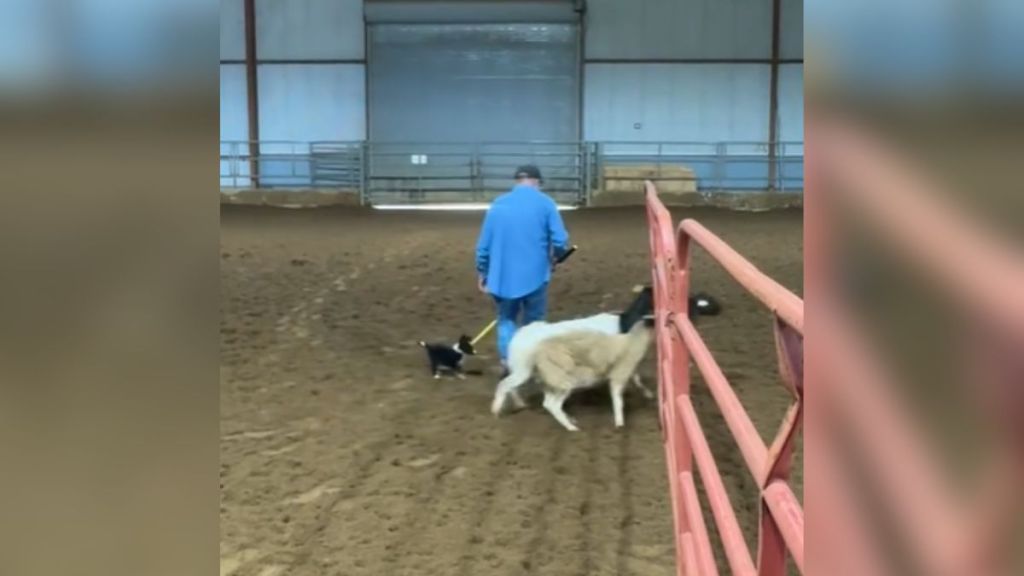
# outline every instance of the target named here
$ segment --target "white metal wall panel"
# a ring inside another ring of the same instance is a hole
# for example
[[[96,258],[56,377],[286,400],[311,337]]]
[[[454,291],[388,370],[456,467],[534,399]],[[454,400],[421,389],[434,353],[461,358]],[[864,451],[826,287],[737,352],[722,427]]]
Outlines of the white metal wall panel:
[[[804,0],[782,0],[780,20],[780,57],[784,59],[803,59],[803,10]]]
[[[256,0],[257,52],[260,59],[290,59],[313,60],[333,59],[360,60],[364,58],[364,29],[361,0]]]
[[[588,64],[585,70],[584,119],[585,139],[603,141],[692,141],[707,142],[730,141],[767,142],[770,81],[770,66],[757,64]]]
[[[220,65],[220,141],[245,142],[248,138],[248,122],[245,69],[243,65]],[[233,178],[227,175],[248,176],[249,172],[248,162],[221,158],[220,163],[221,186],[243,186],[248,184],[248,178]],[[244,143],[221,144],[221,157],[248,153]]]
[[[220,9],[220,59],[225,60],[242,60],[245,56],[244,25],[244,17],[243,0],[221,0]]]
[[[244,65],[232,65],[220,65],[220,140],[244,140],[248,139],[247,93],[245,71]]]
[[[336,64],[288,65],[266,64],[258,66],[260,107],[259,114],[261,140],[336,141],[364,140],[365,136],[365,85],[364,66],[359,64]]]
[[[780,65],[779,76],[779,141],[804,142],[804,132],[803,65],[799,64]]]
[[[4,14],[0,21],[0,84],[5,92],[21,95],[39,90],[58,90],[64,85],[69,68],[68,55],[65,51],[67,45],[57,41],[53,7],[45,3],[31,0],[20,0],[13,2],[5,2],[3,8]]]
[[[994,3],[986,3],[984,9],[980,6],[971,9],[977,9],[983,12],[977,16],[982,22],[977,28],[984,31],[976,37],[979,45],[968,61],[974,61],[980,90],[992,90],[998,93],[1018,96],[1024,87],[1024,45],[1020,37],[1021,23],[1024,23],[1024,3],[1017,0],[999,0]]]
[[[772,0],[588,0],[585,20],[586,32],[586,57],[590,59],[656,59],[689,58],[742,59],[769,58],[771,54]]]

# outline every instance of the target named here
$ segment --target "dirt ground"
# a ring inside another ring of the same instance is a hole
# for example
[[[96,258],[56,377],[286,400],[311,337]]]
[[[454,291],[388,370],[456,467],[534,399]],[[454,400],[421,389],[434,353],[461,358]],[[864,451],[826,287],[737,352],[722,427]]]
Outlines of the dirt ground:
[[[222,207],[221,264],[221,573],[242,576],[358,576],[526,574],[667,576],[674,573],[674,551],[666,474],[655,404],[633,391],[627,395],[626,428],[615,431],[606,391],[578,395],[566,407],[584,430],[568,434],[540,407],[496,419],[487,410],[497,379],[493,336],[483,343],[475,365],[482,373],[463,380],[432,380],[417,340],[453,341],[462,333],[476,334],[492,317],[492,305],[476,291],[472,260],[480,213],[388,213],[349,208],[293,210]],[[649,282],[646,225],[642,209],[605,209],[564,213],[567,226],[580,251],[556,273],[551,285],[549,319],[563,319],[627,306],[633,285]],[[699,250],[695,255],[694,288],[712,293],[725,306],[721,316],[701,319],[698,326],[766,439],[773,437],[788,400],[778,381],[769,314]],[[785,286],[802,295],[802,215],[798,210],[755,214],[686,209]],[[751,478],[703,385],[696,383],[695,402],[751,546],[755,547],[757,512]],[[643,363],[640,374],[653,384],[653,360]]]

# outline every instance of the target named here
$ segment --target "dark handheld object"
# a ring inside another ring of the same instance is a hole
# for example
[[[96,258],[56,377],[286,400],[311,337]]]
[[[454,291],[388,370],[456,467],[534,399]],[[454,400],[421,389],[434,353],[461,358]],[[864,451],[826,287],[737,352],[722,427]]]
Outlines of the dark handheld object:
[[[562,256],[555,260],[555,264],[561,264],[566,260],[577,250],[578,246],[573,244],[566,252],[562,254]]]

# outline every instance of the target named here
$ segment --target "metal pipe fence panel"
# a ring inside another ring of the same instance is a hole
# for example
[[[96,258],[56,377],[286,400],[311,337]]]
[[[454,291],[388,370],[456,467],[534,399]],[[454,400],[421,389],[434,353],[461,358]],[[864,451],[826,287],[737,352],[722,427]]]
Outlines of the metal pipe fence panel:
[[[220,184],[222,188],[282,187],[287,188],[350,188],[357,191],[361,188],[363,165],[363,144],[359,142],[264,141],[259,142],[237,141],[222,141],[220,145]],[[252,142],[258,144],[258,154],[255,158],[251,156],[249,146]]]
[[[578,142],[482,142],[478,143],[368,143],[367,152],[371,168],[367,180],[367,197],[373,202],[382,199],[390,202],[469,201],[486,201],[508,190],[517,167],[524,164],[534,164],[540,169],[544,178],[544,190],[558,201],[574,204],[582,203],[587,189],[585,145]]]
[[[803,143],[778,143],[779,153],[775,161],[777,167],[775,183],[770,181],[768,144],[761,142],[653,142],[649,143],[629,142],[606,142],[602,144],[603,166],[636,167],[651,168],[655,181],[692,181],[696,190],[707,195],[722,191],[740,192],[770,190],[803,190]],[[632,181],[638,188],[651,176],[650,171],[631,173],[621,171],[611,179]]]
[[[334,142],[258,141],[256,158],[250,156],[250,141],[221,141],[220,182],[223,188],[277,187],[300,188],[335,188],[355,190],[369,203],[475,202],[488,201],[510,189],[515,168],[523,164],[538,165],[544,177],[544,189],[562,204],[587,204],[595,191],[633,189],[640,190],[647,179],[710,196],[718,192],[803,191],[803,142],[781,142],[777,144],[775,182],[770,181],[768,143],[759,142],[457,142]]]
[[[694,220],[683,220],[674,236],[671,216],[659,198],[655,185],[646,181],[645,189],[656,322],[655,330],[659,372],[659,403],[675,532],[678,576],[717,573],[712,546],[702,512],[703,504],[692,487],[695,469],[700,475],[724,555],[732,574],[784,576],[788,556],[800,573],[804,573],[803,508],[788,485],[796,439],[803,419],[804,394],[803,361],[803,300],[761,272],[718,237]],[[734,279],[773,313],[773,326],[781,382],[793,397],[780,429],[769,445],[763,440],[720,366],[688,317],[687,302],[691,272],[691,247],[701,246]],[[690,360],[699,371],[757,487],[761,514],[756,562],[743,537],[734,508],[721,477],[691,399]]]

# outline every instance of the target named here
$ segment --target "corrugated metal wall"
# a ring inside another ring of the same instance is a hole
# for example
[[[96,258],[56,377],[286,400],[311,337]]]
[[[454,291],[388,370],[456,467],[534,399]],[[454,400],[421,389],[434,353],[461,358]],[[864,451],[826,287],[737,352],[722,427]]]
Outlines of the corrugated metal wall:
[[[364,50],[363,5],[361,0],[256,0],[257,50],[261,60],[363,60]]]
[[[248,134],[246,99],[246,82],[244,65],[221,65],[220,70],[220,140],[247,140]]]
[[[586,59],[619,59],[640,60],[663,59],[734,59],[769,58],[771,49],[772,0],[588,0],[586,18]]]
[[[230,61],[240,62],[245,56],[243,5],[241,0],[221,0],[220,37],[220,134],[221,140],[246,140],[248,136],[245,69],[241,63],[232,64],[224,63]]]
[[[221,0],[220,25],[220,57],[221,61],[230,60],[239,61],[245,58],[244,27],[243,4],[242,0]]]
[[[220,65],[220,141],[248,141],[248,123],[245,68],[243,65]],[[240,151],[237,144],[222,144],[221,149],[222,158],[220,162],[221,186],[235,186],[247,184],[247,179],[240,177],[249,175],[249,163],[223,158],[227,156],[236,157]]]
[[[259,163],[263,185],[305,185],[310,183],[309,141],[360,141],[366,139],[366,114],[363,0],[255,0],[260,140],[264,142],[259,150],[266,158]],[[221,105],[222,123],[222,140],[244,140],[248,138],[245,69],[241,62],[245,59],[243,0],[221,0]],[[247,174],[248,164],[242,161],[243,174]]]
[[[769,66],[752,64],[587,64],[585,80],[585,139],[602,141],[686,141],[707,142],[730,141],[765,142],[768,137],[768,112],[767,96],[770,84]]]
[[[351,141],[365,139],[365,81],[363,64],[262,64],[258,67],[260,108],[259,112],[261,140],[318,141]]]
[[[770,93],[772,1],[768,0],[649,0],[628,3],[616,0],[589,0],[586,22],[584,101],[585,139],[703,141],[734,140],[767,141]],[[783,0],[780,51],[784,59],[802,57],[802,0]]]
[[[768,141],[771,86],[772,0],[588,0],[582,23],[572,24],[571,0],[541,4],[483,2],[437,3],[467,27],[482,26],[466,6],[489,9],[495,20],[483,26],[502,27],[495,23],[514,5],[556,11],[555,22],[536,27],[572,31],[563,41],[521,42],[518,48],[479,36],[435,35],[435,41],[401,49],[400,43],[379,43],[370,55],[374,63],[368,79],[363,0],[256,0],[261,140],[434,140],[538,139],[652,142],[661,141]],[[803,0],[781,0],[778,135],[780,141],[802,141]],[[242,0],[221,0],[221,36],[222,140],[247,139]],[[381,11],[370,27],[408,27],[409,22],[396,22],[395,6],[416,4],[420,19],[440,14],[423,2],[366,2]],[[275,160],[262,166],[269,175],[287,176],[297,168]],[[302,183],[306,177],[301,166],[297,175],[279,182]],[[766,155],[764,146],[745,149],[742,154]],[[286,147],[263,148],[270,153],[287,153]]]
[[[764,188],[770,180],[769,152],[772,80],[773,0],[645,0],[631,3],[617,0],[589,0],[585,20],[584,91],[584,139],[600,141],[649,142],[704,142],[708,145],[660,148],[607,144],[603,148],[613,162],[657,161],[656,154],[664,154],[693,168],[697,174],[699,187],[720,186],[733,189]],[[802,140],[802,63],[780,65],[779,86],[778,139]],[[802,0],[781,0],[779,58],[798,61],[802,58]],[[786,186],[801,186],[801,165],[797,162],[777,166]],[[729,159],[724,165],[717,157],[721,153]],[[745,144],[714,145],[721,142],[737,142]]]
[[[780,25],[781,30],[780,41],[780,57],[787,60],[802,59],[804,55],[803,46],[803,32],[804,0],[782,0],[781,4]]]
[[[786,64],[779,67],[779,140],[785,142],[802,142],[804,138],[804,129],[803,64]]]

